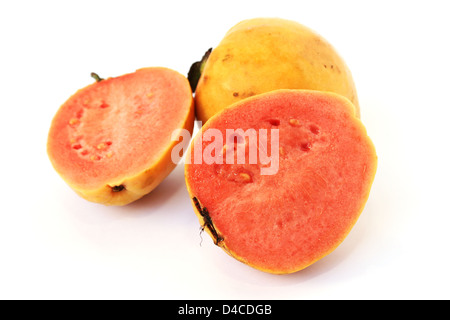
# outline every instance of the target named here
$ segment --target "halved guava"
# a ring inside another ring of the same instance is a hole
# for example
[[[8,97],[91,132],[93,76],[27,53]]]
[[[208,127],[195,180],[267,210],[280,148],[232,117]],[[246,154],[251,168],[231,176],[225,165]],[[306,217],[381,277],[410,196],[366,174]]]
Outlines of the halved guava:
[[[192,142],[186,159],[185,172],[187,187],[202,228],[210,234],[216,244],[237,259],[257,269],[278,274],[295,272],[308,266],[330,253],[342,242],[358,219],[367,201],[377,166],[377,157],[375,149],[362,123],[355,115],[355,107],[348,99],[334,93],[300,90],[278,90],[249,98],[236,103],[220,112],[207,121]],[[239,156],[239,151],[245,155],[245,163]],[[256,141],[251,133],[258,135]]]
[[[189,83],[185,77],[177,72],[166,68],[155,67],[140,69],[132,73],[113,78],[103,79],[98,77],[96,82],[78,91],[61,106],[52,122],[48,137],[47,152],[53,166],[63,179],[81,196],[87,200],[108,205],[124,205],[140,198],[154,189],[172,170],[176,165],[171,158],[172,148],[179,142],[172,139],[172,133],[178,129],[186,129],[192,132],[194,121],[194,109],[192,93]]]

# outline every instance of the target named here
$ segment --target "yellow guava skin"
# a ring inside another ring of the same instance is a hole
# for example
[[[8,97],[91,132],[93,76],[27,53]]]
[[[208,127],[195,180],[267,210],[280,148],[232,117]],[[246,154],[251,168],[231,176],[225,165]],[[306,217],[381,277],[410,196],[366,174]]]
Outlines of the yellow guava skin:
[[[277,18],[255,18],[242,21],[230,29],[217,47],[213,49],[203,68],[195,93],[196,116],[203,124],[212,116],[228,106],[242,99],[259,94],[279,89],[304,89],[334,92],[347,98],[354,104],[357,117],[361,117],[356,88],[349,68],[330,43],[312,30],[294,21]]]

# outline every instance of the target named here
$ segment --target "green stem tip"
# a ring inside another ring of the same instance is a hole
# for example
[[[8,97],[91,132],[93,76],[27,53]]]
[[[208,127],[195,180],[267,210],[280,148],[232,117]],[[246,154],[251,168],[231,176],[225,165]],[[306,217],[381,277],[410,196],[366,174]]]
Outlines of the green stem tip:
[[[97,74],[93,72],[91,72],[91,77],[95,79],[97,81],[95,82],[99,82],[105,79],[101,78],[99,78],[101,77]]]

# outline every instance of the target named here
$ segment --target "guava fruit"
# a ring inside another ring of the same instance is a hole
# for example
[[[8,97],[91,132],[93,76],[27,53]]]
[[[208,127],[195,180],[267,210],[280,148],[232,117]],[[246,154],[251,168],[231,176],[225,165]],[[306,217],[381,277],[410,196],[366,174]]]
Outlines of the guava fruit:
[[[192,132],[194,121],[194,109],[192,93],[187,78],[174,70],[158,67],[140,69],[135,72],[112,78],[103,79],[93,74],[97,81],[78,91],[61,106],[54,117],[49,131],[47,143],[47,153],[54,168],[67,183],[71,187],[82,197],[90,201],[107,205],[125,205],[140,198],[154,189],[172,170],[176,164],[172,161],[171,150],[179,142],[172,138],[172,133],[178,129],[186,129]]]
[[[281,89],[242,100],[224,109],[209,119],[193,139],[186,155],[185,174],[186,185],[201,226],[212,238],[215,244],[240,261],[262,271],[279,274],[296,272],[309,266],[334,250],[346,237],[356,222],[366,204],[377,168],[377,157],[375,148],[360,119],[356,117],[354,105],[346,98],[335,93],[310,90],[297,90]],[[244,161],[239,156],[245,155]]]
[[[335,92],[349,98],[356,108],[356,116],[360,115],[357,93],[350,70],[332,45],[325,39],[310,29],[294,21],[276,18],[256,18],[242,21],[229,30],[216,48],[207,51],[202,60],[193,64],[189,72],[189,78],[195,94],[196,117],[204,123],[213,115],[231,104],[245,98],[262,93],[278,89],[304,89]]]

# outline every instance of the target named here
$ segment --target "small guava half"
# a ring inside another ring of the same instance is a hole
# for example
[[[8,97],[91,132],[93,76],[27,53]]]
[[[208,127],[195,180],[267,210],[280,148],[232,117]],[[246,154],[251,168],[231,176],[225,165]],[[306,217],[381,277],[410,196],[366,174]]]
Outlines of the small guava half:
[[[112,78],[102,79],[94,74],[96,82],[76,92],[61,106],[54,117],[48,134],[47,153],[54,168],[73,190],[82,197],[90,201],[107,205],[124,205],[136,200],[152,191],[176,166],[171,155],[172,150],[179,142],[171,135],[179,129],[186,129],[192,133],[194,121],[194,107],[192,93],[188,80],[178,72],[163,67],[142,68],[135,72]]]

